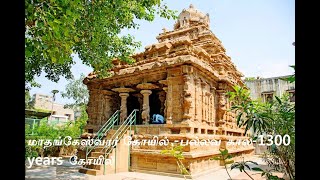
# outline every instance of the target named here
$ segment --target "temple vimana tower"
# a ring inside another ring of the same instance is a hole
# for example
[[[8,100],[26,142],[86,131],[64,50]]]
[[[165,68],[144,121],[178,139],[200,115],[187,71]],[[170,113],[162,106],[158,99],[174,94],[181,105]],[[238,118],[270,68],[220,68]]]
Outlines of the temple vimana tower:
[[[244,136],[244,128],[236,127],[236,114],[227,110],[232,106],[226,95],[226,91],[232,91],[234,85],[246,86],[241,79],[242,75],[232,62],[221,42],[210,29],[210,21],[209,14],[204,14],[191,5],[187,9],[183,9],[171,31],[166,29],[156,37],[157,43],[145,47],[145,51],[132,56],[136,62],[132,64],[127,64],[117,60],[113,61],[113,67],[110,71],[111,76],[103,79],[97,78],[95,74],[91,73],[85,78],[84,82],[88,87],[90,95],[87,111],[89,119],[85,128],[87,133],[97,133],[116,110],[120,111],[120,125],[134,109],[138,109],[134,129],[133,139],[154,139],[154,135],[159,139],[166,139],[171,143],[180,144],[181,140],[185,142],[192,139],[207,140],[221,140],[221,144],[204,146],[186,144],[183,149],[184,158],[183,163],[192,175],[201,174],[222,164],[218,161],[209,159],[219,154],[219,148],[227,148],[236,160],[241,155],[251,155],[255,148],[251,145],[227,145],[228,140],[242,140],[249,139],[248,135]],[[121,165],[126,166],[125,170],[136,171],[144,171],[180,174],[180,171],[174,158],[168,155],[160,154],[161,150],[170,148],[170,146],[153,146],[144,144],[139,146],[133,146],[119,156],[130,159]],[[150,120],[153,114],[161,114],[164,118],[164,124],[152,124]]]

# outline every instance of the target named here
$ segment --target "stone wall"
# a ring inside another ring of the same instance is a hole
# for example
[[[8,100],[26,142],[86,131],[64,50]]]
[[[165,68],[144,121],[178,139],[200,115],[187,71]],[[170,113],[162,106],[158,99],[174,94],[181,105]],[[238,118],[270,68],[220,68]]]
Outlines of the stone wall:
[[[95,89],[91,89],[89,92],[89,101],[87,105],[88,120],[87,124],[85,128],[86,130],[91,129],[93,129],[93,133],[94,132],[98,131],[101,127],[111,116],[116,110],[120,108],[119,98],[116,93],[104,90]]]

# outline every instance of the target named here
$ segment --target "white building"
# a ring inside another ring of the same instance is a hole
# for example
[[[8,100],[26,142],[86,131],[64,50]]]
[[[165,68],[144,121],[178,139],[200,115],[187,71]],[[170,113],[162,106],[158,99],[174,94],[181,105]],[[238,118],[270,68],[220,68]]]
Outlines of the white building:
[[[247,86],[250,90],[250,97],[255,100],[260,99],[264,102],[274,99],[272,98],[275,96],[281,97],[284,93],[289,93],[291,98],[290,99],[291,103],[295,101],[295,82],[291,83],[287,81],[283,80],[288,77],[290,76],[279,76],[281,77],[262,78],[258,78],[250,80],[245,80],[246,87]]]
[[[42,109],[52,111],[52,115],[48,118],[49,120],[49,122],[56,123],[61,122],[61,123],[74,120],[74,111],[71,109],[64,108],[64,105],[62,104],[54,103],[53,100],[52,96],[37,93],[33,95],[34,101],[34,108],[37,109]]]

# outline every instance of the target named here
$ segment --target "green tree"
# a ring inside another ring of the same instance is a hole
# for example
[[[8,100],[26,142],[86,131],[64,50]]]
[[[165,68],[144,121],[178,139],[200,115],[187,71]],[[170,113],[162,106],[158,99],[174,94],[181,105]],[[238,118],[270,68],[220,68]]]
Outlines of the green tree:
[[[246,76],[245,81],[253,81],[257,78],[253,77],[247,77]]]
[[[290,142],[288,145],[280,144],[282,145],[277,145],[273,142],[272,146],[270,146],[268,151],[264,154],[263,158],[268,165],[277,171],[284,172],[288,175],[290,179],[295,179],[295,105],[290,102],[289,94],[285,94],[280,98],[276,97],[276,102],[275,100],[270,108],[272,112],[272,117],[271,126],[266,132],[274,137],[277,135],[280,135],[280,137],[284,137],[286,135],[290,137]]]
[[[34,106],[35,100],[33,96],[32,98],[28,89],[25,89],[25,109],[34,109]]]
[[[234,91],[231,91],[227,93],[227,94],[234,105],[232,106],[230,110],[236,112],[237,114],[237,125],[240,127],[244,126],[245,128],[245,135],[249,129],[253,128],[254,133],[263,133],[270,125],[271,115],[270,104],[266,103],[262,103],[258,101],[255,101],[251,100],[250,96],[250,92],[246,89],[242,87],[238,86],[234,86]]]
[[[69,80],[68,84],[66,86],[65,91],[61,92],[61,97],[71,99],[75,102],[67,104],[64,106],[70,108],[74,109],[78,109],[80,107],[86,106],[88,102],[89,94],[88,90],[86,85],[83,84],[83,79],[84,81],[85,75],[83,74],[81,74],[79,79],[74,80],[76,79]]]
[[[295,82],[295,72],[294,74],[288,77],[283,79],[283,80],[287,81],[291,83]],[[294,65],[289,66],[295,70],[295,65]]]
[[[172,145],[171,149],[166,149],[161,151],[160,153],[162,154],[166,154],[170,155],[175,158],[176,161],[181,173],[184,177],[184,179],[188,179],[186,177],[187,174],[189,177],[189,178],[193,179],[187,168],[184,165],[182,161],[183,159],[184,161],[183,150],[183,146],[177,145],[178,146],[174,146]]]
[[[223,164],[226,171],[230,179],[231,180],[232,180],[232,179],[227,169],[227,164],[229,164],[233,162],[231,161],[226,161],[232,159],[232,156],[229,154],[227,149],[219,149],[220,153],[219,155],[212,158],[211,159],[211,160],[215,160],[222,161],[222,165]]]
[[[65,88],[65,91],[61,92],[61,96],[64,98],[72,99],[73,101],[74,102],[65,105],[66,108],[71,108],[75,110],[76,111],[80,111],[81,113],[80,118],[79,116],[77,120],[76,118],[76,127],[80,133],[80,136],[86,124],[88,119],[88,115],[86,111],[88,101],[89,97],[89,93],[86,85],[83,84],[83,79],[84,81],[85,75],[81,74],[79,79],[75,79],[69,80],[69,81]]]
[[[31,98],[29,90],[25,90],[25,109],[30,109],[30,102],[32,98]]]
[[[255,170],[262,170],[259,168],[250,168],[250,166],[248,164],[249,162],[253,164],[258,165],[258,163],[251,161],[244,161],[244,159],[240,162],[236,162],[231,165],[231,170],[235,168],[237,168],[241,171],[239,172],[244,172],[250,179],[254,180],[246,170],[246,168],[250,170],[252,169]]]
[[[68,79],[72,78],[71,67],[74,63],[72,56],[78,54],[83,63],[93,68],[95,72],[99,72],[99,77],[107,76],[107,71],[112,65],[111,61],[116,58],[125,62],[131,63],[133,60],[130,56],[140,44],[130,34],[126,35],[120,36],[121,31],[125,29],[136,29],[140,26],[136,23],[136,20],[142,20],[153,21],[156,14],[168,19],[172,18],[176,18],[175,11],[169,10],[167,6],[160,0],[50,0],[46,1],[42,0],[25,0],[25,77],[26,85],[35,85],[34,78],[44,72],[50,81],[57,82],[61,76]]]
[[[274,137],[278,136],[283,137],[286,135],[290,137],[290,143],[286,145],[284,144],[276,145],[274,140],[271,147],[269,145],[268,151],[264,155],[263,159],[267,162],[267,164],[277,171],[286,173],[290,179],[295,179],[295,104],[290,102],[289,95],[285,94],[280,98],[276,96],[274,101],[264,103],[256,101],[250,99],[248,90],[237,86],[234,88],[234,92],[229,92],[230,100],[234,103],[230,110],[235,110],[237,113],[237,126],[245,126],[246,131],[252,128],[255,134],[262,134],[271,135],[275,139]],[[269,143],[270,137],[268,141]]]

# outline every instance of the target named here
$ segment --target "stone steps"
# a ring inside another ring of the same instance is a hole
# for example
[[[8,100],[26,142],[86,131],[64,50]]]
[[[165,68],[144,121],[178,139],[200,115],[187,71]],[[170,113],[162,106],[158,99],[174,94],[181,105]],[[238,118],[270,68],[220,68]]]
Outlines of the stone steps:
[[[103,175],[104,169],[104,164],[98,165],[91,164],[89,165],[84,165],[84,167],[80,168],[79,171],[81,173],[97,176],[98,175]],[[88,156],[88,159],[92,159],[91,163],[94,159],[98,159],[100,155],[103,155],[104,157],[105,150],[109,149],[109,147],[103,148],[105,147],[103,146],[97,146],[92,150]],[[111,139],[111,138],[116,131],[117,130],[110,130],[103,139]],[[110,155],[117,149],[115,146],[106,158],[107,160],[109,156]],[[126,131],[122,134],[129,134],[129,131]],[[108,171],[110,171],[110,166],[108,166]],[[100,151],[103,150],[102,152]],[[104,150],[102,149],[104,148]]]
[[[105,165],[97,165],[92,164],[88,165],[84,165],[86,166],[83,168],[92,169],[99,170],[103,170],[103,166]]]
[[[89,168],[81,167],[79,170],[80,174],[81,173],[97,176],[98,175],[103,175],[103,172],[100,170],[93,169]]]
[[[101,155],[105,156],[104,155],[104,153],[102,152],[91,152],[90,155],[90,157],[94,157],[97,158]]]

